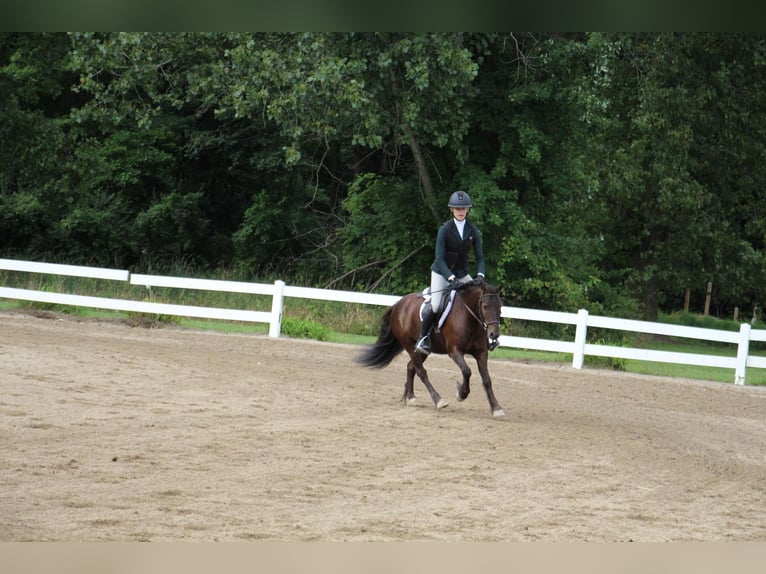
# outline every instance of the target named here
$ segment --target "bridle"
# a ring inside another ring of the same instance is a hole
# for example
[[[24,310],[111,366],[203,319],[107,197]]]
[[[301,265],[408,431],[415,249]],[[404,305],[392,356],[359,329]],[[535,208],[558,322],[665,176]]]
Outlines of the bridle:
[[[461,301],[471,316],[475,318],[482,326],[486,333],[489,325],[499,325],[500,320],[488,322],[484,320],[483,307],[482,302],[487,298],[497,298],[499,302],[499,293],[486,293],[482,291],[482,295],[479,297],[478,304],[478,314],[472,309],[461,299]]]

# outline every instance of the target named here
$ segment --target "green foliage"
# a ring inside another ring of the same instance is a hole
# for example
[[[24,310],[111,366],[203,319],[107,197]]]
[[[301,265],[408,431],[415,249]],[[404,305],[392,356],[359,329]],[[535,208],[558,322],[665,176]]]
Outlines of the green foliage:
[[[397,293],[403,293],[421,288],[430,282],[430,265],[433,258],[433,245],[436,229],[429,235],[422,230],[429,228],[430,216],[419,203],[410,200],[417,183],[401,181],[395,178],[386,178],[372,174],[363,174],[354,181],[343,204],[348,223],[338,232],[343,246],[343,259],[348,282],[352,287],[357,283],[364,285],[377,285],[379,290]]]
[[[188,257],[192,258],[200,251],[207,234],[208,223],[200,206],[201,193],[192,193],[184,195],[175,193],[166,195],[160,200],[150,205],[148,209],[138,214],[135,219],[133,236],[139,238],[138,249],[146,260],[156,263],[163,261],[166,265],[170,262]]]
[[[122,219],[124,214],[122,199],[119,195],[106,196],[100,193],[92,193],[90,205],[74,206],[57,222],[55,234],[61,241],[61,248],[58,252],[66,261],[80,261],[103,266],[117,266],[131,250],[130,241],[132,236],[128,227]]]
[[[485,253],[493,268],[493,278],[505,287],[506,299],[516,304],[573,311],[585,306],[602,312],[605,299],[593,300],[605,287],[599,265],[603,250],[599,235],[586,227],[593,208],[590,193],[598,184],[589,161],[591,150],[591,126],[583,120],[583,112],[593,107],[585,98],[581,77],[587,77],[585,50],[582,43],[563,38],[527,34],[508,38],[494,38],[497,50],[484,61],[480,82],[484,106],[475,111],[481,137],[475,144],[486,153],[472,157],[472,163],[461,172],[461,185],[476,192],[482,202],[472,215],[479,221],[485,237]],[[486,142],[494,140],[496,145],[485,150]]]
[[[272,202],[266,190],[262,190],[254,195],[252,205],[245,211],[242,224],[233,236],[236,253],[241,261],[261,261],[270,260],[280,252],[280,246],[275,244],[283,234],[282,223],[287,220],[281,216],[288,212],[281,201]]]
[[[313,339],[313,340],[326,341],[329,335],[329,331],[327,327],[319,323],[304,319],[299,319],[291,317],[283,317],[282,326],[281,330],[283,334],[291,337]]]
[[[601,210],[593,222],[603,232],[608,256],[603,263],[615,271],[626,270],[626,283],[645,310],[645,317],[654,319],[667,293],[678,292],[706,277],[725,284],[728,292],[751,302],[760,279],[763,235],[749,236],[744,219],[727,215],[745,205],[754,206],[750,182],[759,180],[765,149],[760,118],[765,111],[763,92],[763,35],[715,34],[618,34],[592,36],[593,45],[603,56],[598,90],[609,118],[604,124],[603,141],[602,182],[597,199]],[[739,86],[733,76],[752,79]]]
[[[739,331],[742,322],[730,320],[721,319],[708,315],[703,315],[686,312],[679,311],[671,313],[663,313],[660,317],[663,323],[667,323],[679,325],[720,330]]]
[[[766,301],[766,161],[766,35],[759,33],[98,33],[0,33],[0,251],[4,255],[157,271],[185,264],[198,270],[233,269],[245,276],[299,277],[307,284],[402,293],[427,284],[436,225],[448,217],[445,198],[457,188],[469,190],[476,205],[471,216],[483,232],[489,279],[501,285],[511,304],[654,319],[662,309],[674,309],[685,288],[713,281],[718,306],[728,314],[733,307],[751,308]]]
[[[302,195],[299,187],[285,189],[263,189],[252,196],[252,204],[245,210],[241,224],[233,236],[234,252],[238,265],[262,273],[296,274],[310,277],[317,282],[329,280],[339,272],[340,263],[334,250],[335,230],[328,215],[300,203]],[[316,206],[327,203],[321,190],[314,190]],[[291,263],[291,270],[285,267],[286,262]]]
[[[603,283],[600,278],[595,259],[599,252],[599,244],[575,234],[568,234],[565,229],[559,229],[561,235],[554,233],[551,228],[542,225],[526,216],[520,208],[516,208],[504,218],[506,222],[511,222],[500,237],[499,248],[490,250],[497,253],[494,259],[498,274],[497,281],[503,284],[514,302],[526,305],[565,311],[575,311],[583,307],[600,313],[605,311],[604,298],[600,302],[597,297],[598,292],[603,290]]]

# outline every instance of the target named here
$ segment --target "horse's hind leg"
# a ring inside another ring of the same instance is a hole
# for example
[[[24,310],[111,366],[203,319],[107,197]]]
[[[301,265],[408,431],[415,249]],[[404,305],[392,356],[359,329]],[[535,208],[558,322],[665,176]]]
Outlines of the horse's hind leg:
[[[414,406],[416,403],[416,398],[414,392],[414,378],[416,370],[412,360],[410,360],[407,366],[407,372],[406,379],[402,401],[407,406]]]
[[[421,380],[428,391],[436,408],[439,410],[448,406],[448,402],[441,397],[429,380],[427,372],[423,365],[423,360],[418,356],[417,358],[413,357],[408,365],[408,375],[411,367]]]

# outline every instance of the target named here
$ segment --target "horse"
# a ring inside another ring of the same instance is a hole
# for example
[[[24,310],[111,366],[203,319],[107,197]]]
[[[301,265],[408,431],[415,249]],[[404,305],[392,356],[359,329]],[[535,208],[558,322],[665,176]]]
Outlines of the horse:
[[[451,310],[440,328],[435,327],[431,339],[432,353],[447,354],[457,364],[462,374],[462,382],[457,382],[457,401],[463,401],[469,396],[471,371],[465,359],[466,354],[472,355],[476,361],[493,416],[502,418],[506,414],[495,397],[488,368],[489,342],[498,340],[502,305],[498,288],[487,283],[482,278],[457,286]],[[405,295],[385,312],[381,320],[380,332],[376,342],[354,358],[355,362],[366,367],[379,369],[389,365],[404,349],[410,357],[402,401],[406,405],[414,405],[416,401],[414,390],[414,375],[417,374],[429,393],[438,411],[448,405],[430,382],[424,363],[427,357],[414,351],[420,335],[421,322],[419,312],[425,296],[418,292]]]

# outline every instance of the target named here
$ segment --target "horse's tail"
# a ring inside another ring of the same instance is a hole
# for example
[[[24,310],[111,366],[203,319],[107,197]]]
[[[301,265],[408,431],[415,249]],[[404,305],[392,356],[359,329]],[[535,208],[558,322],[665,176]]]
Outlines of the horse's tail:
[[[391,328],[390,319],[393,309],[392,307],[382,316],[380,333],[376,342],[354,358],[355,362],[364,366],[372,368],[382,368],[390,364],[393,360],[403,349],[402,345],[394,335]]]

